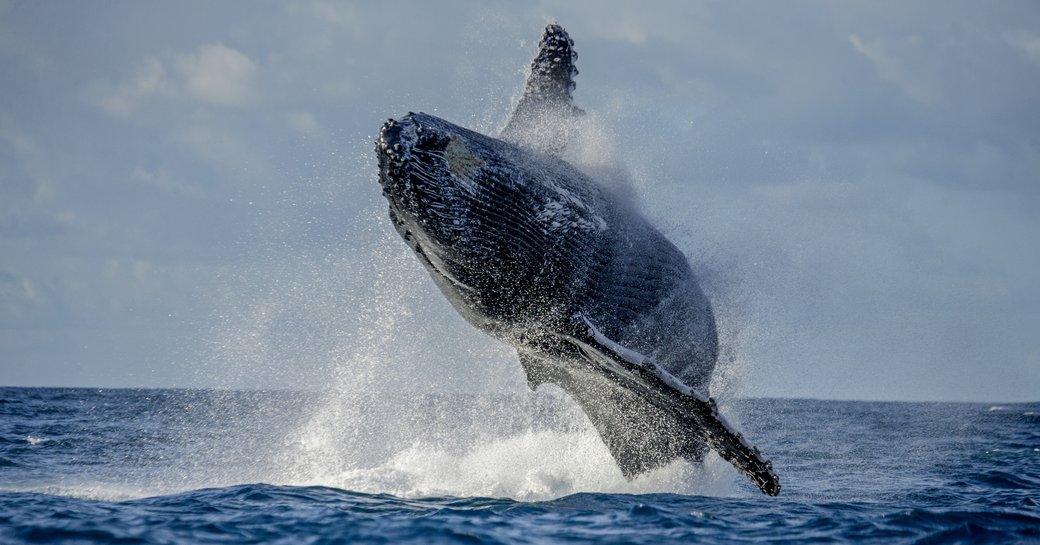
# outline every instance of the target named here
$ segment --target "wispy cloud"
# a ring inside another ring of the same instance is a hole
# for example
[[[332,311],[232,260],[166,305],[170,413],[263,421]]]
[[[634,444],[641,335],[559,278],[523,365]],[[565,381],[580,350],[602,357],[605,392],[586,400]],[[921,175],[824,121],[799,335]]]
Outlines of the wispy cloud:
[[[191,198],[200,198],[205,196],[205,192],[199,187],[188,183],[173,176],[164,168],[159,168],[153,170],[140,166],[134,168],[129,177],[131,181],[159,189],[164,192],[168,192]]]
[[[178,55],[172,63],[166,63],[154,56],[147,57],[129,79],[117,84],[95,83],[90,90],[97,104],[109,114],[120,117],[127,117],[134,113],[142,102],[152,97],[165,97],[198,101],[206,104],[227,107],[245,107],[255,104],[258,95],[254,80],[258,65],[244,53],[220,44],[209,44],[201,46],[191,53]],[[171,71],[167,64],[172,64],[175,68]]]
[[[258,66],[250,58],[241,52],[220,44],[201,46],[196,52],[177,58],[177,67],[183,78],[184,90],[190,98],[213,104],[224,106],[239,107],[250,105],[255,101],[257,94],[253,81]]]
[[[292,129],[307,136],[318,136],[322,131],[321,127],[316,118],[312,113],[304,111],[294,111],[285,114],[286,123]]]
[[[1010,33],[1005,36],[1008,43],[1022,52],[1034,62],[1040,63],[1040,35],[1025,31],[1019,31]]]
[[[358,33],[363,32],[365,28],[364,20],[363,16],[356,6],[346,3],[321,0],[311,2],[306,5],[308,11],[321,21],[348,31]]]
[[[160,60],[154,57],[149,57],[138,69],[136,74],[132,78],[109,89],[102,88],[98,92],[98,102],[103,109],[114,116],[125,117],[133,113],[140,101],[149,96],[159,94],[172,94],[173,89],[167,77],[166,72]]]
[[[920,73],[911,66],[905,57],[899,55],[894,48],[880,40],[866,40],[855,34],[849,36],[849,41],[858,52],[871,62],[881,79],[895,85],[911,98],[923,104],[930,104],[934,98],[934,93],[930,87],[921,77]],[[913,47],[919,42],[920,38],[913,37],[905,40],[904,46]]]

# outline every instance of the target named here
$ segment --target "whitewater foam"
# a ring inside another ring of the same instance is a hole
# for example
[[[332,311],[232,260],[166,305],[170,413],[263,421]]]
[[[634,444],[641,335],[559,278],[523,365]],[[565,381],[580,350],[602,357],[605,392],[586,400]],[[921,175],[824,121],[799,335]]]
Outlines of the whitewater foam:
[[[385,493],[408,498],[439,496],[508,498],[521,501],[549,500],[581,492],[647,493],[662,492],[732,495],[732,470],[727,471],[726,464],[714,455],[702,464],[677,461],[630,481],[624,478],[605,446],[593,429],[574,432],[528,431],[487,441],[461,451],[441,445],[417,442],[395,453],[384,463],[371,467],[346,470],[334,475],[317,476],[290,484],[327,486],[368,493]]]

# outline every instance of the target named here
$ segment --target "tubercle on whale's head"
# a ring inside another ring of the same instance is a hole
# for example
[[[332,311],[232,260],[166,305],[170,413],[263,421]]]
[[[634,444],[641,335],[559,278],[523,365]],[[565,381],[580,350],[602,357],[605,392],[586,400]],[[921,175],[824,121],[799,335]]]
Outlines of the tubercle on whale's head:
[[[406,117],[401,120],[389,119],[384,123],[380,130],[375,149],[379,165],[379,180],[385,196],[390,200],[402,195],[408,190],[409,181],[409,169],[413,161],[412,150],[417,142],[417,125]]]

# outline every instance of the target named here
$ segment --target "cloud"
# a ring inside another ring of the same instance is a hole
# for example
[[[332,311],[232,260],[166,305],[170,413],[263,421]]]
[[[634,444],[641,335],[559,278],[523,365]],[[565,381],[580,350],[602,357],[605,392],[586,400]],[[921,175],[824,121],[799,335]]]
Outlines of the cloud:
[[[40,310],[49,304],[39,287],[31,280],[10,268],[0,270],[0,327],[7,328],[27,323],[39,315]]]
[[[185,182],[171,175],[166,169],[162,168],[151,170],[138,166],[133,169],[129,179],[133,182],[142,184],[168,192],[191,198],[201,198],[205,196],[205,192],[200,188]]]
[[[245,54],[220,44],[202,46],[192,54],[178,57],[177,66],[183,78],[184,89],[188,96],[197,100],[223,106],[242,107],[252,104],[256,97],[253,79],[257,69],[256,64]]]
[[[1040,63],[1040,36],[1032,33],[1024,32],[1015,32],[1007,35],[1006,39],[1009,44],[1023,52],[1032,62]]]
[[[613,40],[639,46],[644,45],[650,37],[650,33],[645,26],[627,18],[618,20],[614,20],[611,24],[600,27],[599,32],[601,37],[608,40]]]
[[[932,102],[934,94],[928,85],[923,82],[914,69],[907,64],[906,59],[880,40],[867,41],[854,34],[849,37],[849,41],[857,51],[872,63],[880,79],[895,85],[912,99],[923,104],[928,104]],[[914,46],[920,41],[916,38],[911,38],[906,45]]]
[[[129,80],[117,84],[95,83],[88,91],[95,103],[108,113],[117,117],[128,117],[136,111],[142,101],[154,96],[188,99],[219,106],[232,107],[245,107],[254,104],[257,98],[255,83],[256,63],[243,53],[220,44],[202,45],[191,53],[178,56],[175,61],[176,70],[172,73],[160,59],[153,56],[148,57]]]
[[[8,123],[1,123],[0,128],[0,156],[5,162],[5,169],[0,174],[0,180],[6,181],[0,188],[6,196],[10,196],[16,188],[21,191],[19,196],[38,200],[50,196],[51,190],[45,187],[39,180],[46,177],[43,173],[49,163],[49,158],[37,141],[24,131]],[[14,180],[23,181],[27,180],[31,183],[18,184]]]
[[[149,57],[138,70],[137,74],[130,80],[118,85],[113,89],[102,93],[98,100],[99,105],[107,112],[118,117],[126,117],[133,113],[139,101],[148,96],[158,94],[169,94],[172,90],[161,61],[153,57]]]
[[[344,3],[323,1],[311,2],[307,7],[308,11],[314,16],[320,20],[326,23],[354,33],[361,33],[365,28],[365,21],[355,6]]]
[[[321,132],[321,128],[315,116],[309,112],[299,111],[301,112],[290,112],[285,114],[285,119],[288,126],[294,130],[307,136],[318,136]]]

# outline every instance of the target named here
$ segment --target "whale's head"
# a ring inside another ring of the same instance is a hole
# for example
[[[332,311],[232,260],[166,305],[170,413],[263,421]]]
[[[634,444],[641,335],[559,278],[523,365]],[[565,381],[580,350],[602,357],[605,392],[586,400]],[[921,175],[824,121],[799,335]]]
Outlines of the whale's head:
[[[547,184],[536,158],[511,145],[458,126],[434,116],[412,113],[398,119],[385,122],[375,143],[379,166],[379,179],[395,228],[417,253],[440,287],[461,312],[475,310],[486,316],[493,317],[518,312],[517,301],[531,302],[537,300],[533,291],[550,280],[554,252],[559,251],[553,208],[561,197]]]
[[[531,274],[530,264],[542,260],[539,249],[523,242],[523,234],[511,231],[523,227],[530,213],[526,190],[512,179],[512,169],[501,164],[504,159],[486,147],[485,137],[429,115],[410,113],[402,118],[385,122],[374,145],[380,168],[380,182],[390,207],[390,217],[398,233],[411,245],[448,299],[471,321],[483,321],[488,315],[499,314],[510,305],[506,301]]]

